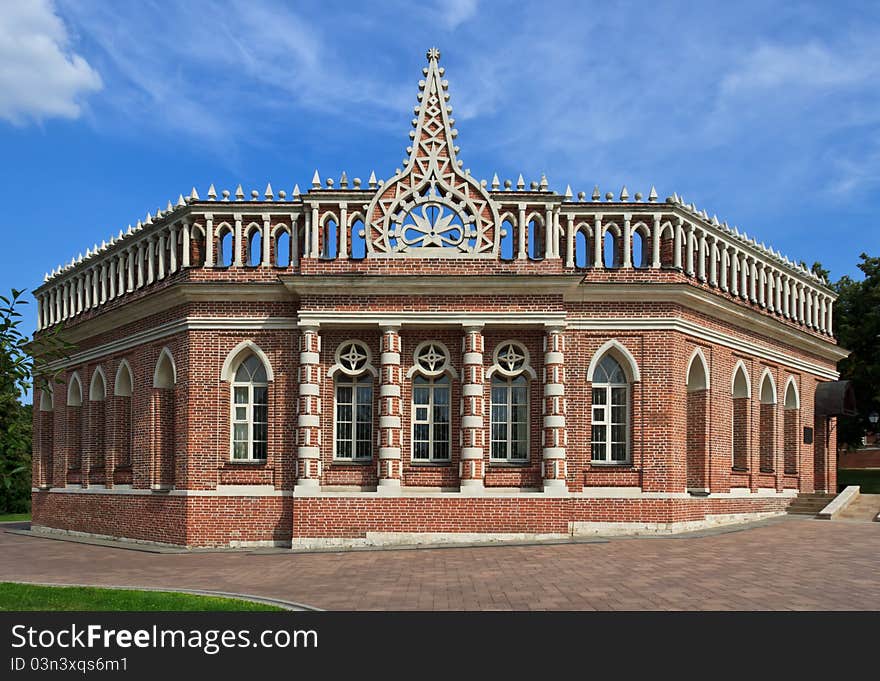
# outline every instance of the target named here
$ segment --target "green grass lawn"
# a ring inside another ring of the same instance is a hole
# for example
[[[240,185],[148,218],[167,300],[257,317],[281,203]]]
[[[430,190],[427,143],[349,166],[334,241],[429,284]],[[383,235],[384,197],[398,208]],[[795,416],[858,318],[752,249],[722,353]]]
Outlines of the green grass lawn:
[[[237,599],[169,592],[98,588],[92,587],[56,587],[0,582],[0,610],[40,611],[282,611],[279,607]]]
[[[880,494],[880,469],[875,468],[873,469],[838,469],[837,474],[839,491],[849,485],[859,485],[862,493],[869,494]]]
[[[0,522],[7,522],[18,521],[18,522],[31,520],[31,513],[9,514],[4,514],[0,513]]]

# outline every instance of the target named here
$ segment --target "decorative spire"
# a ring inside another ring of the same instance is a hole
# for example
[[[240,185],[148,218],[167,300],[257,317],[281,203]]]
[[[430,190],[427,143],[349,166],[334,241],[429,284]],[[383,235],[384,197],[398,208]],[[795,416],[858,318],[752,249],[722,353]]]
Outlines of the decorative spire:
[[[491,186],[492,189],[495,190],[499,189],[500,185],[499,179],[497,174],[496,172],[493,176]]]
[[[207,195],[210,202],[211,201],[215,201],[217,196],[217,194],[213,182],[209,187]]]
[[[591,200],[595,202],[600,200],[601,198],[600,190],[598,185],[595,185],[591,196]]]
[[[368,182],[368,186],[371,188],[375,188],[377,183],[375,172],[371,170],[370,177],[369,175]]]
[[[268,201],[269,201],[273,200],[274,196],[274,194],[270,183],[267,183],[267,185],[264,194],[264,198]]]
[[[348,178],[346,172],[343,170],[340,177],[340,181],[339,183],[340,189],[347,188],[348,188]]]
[[[179,208],[180,207],[184,207],[186,204],[182,195],[180,193],[176,205],[175,203],[175,207]]]
[[[525,186],[525,182],[523,177],[521,173],[520,173],[517,180],[516,186],[517,190],[521,191],[523,190]]]
[[[300,190],[298,184],[295,184],[293,189],[292,196],[293,199],[296,199],[300,197]]]
[[[629,197],[629,194],[627,189],[625,185],[624,185],[621,190],[620,195],[620,200],[623,202],[628,201]]]
[[[321,183],[320,176],[317,169],[316,169],[313,176],[312,181],[312,188],[320,189]]]
[[[191,193],[189,197],[191,201],[196,201],[200,198],[195,187],[193,185]]]
[[[566,188],[565,192],[564,197],[566,201],[571,201],[573,194],[570,185],[567,185]]]
[[[240,185],[239,183],[238,185],[235,192],[235,196],[237,201],[241,201],[244,200],[244,194],[241,183]]]
[[[651,202],[656,202],[658,197],[657,191],[656,190],[654,186],[652,184],[648,197],[648,201]]]

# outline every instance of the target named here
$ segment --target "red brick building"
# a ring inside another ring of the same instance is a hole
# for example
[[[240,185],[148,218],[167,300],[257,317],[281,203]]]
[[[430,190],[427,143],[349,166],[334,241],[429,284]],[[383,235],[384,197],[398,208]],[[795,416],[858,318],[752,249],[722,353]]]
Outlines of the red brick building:
[[[670,530],[759,517],[783,511],[798,491],[835,490],[834,420],[813,414],[817,384],[837,379],[836,361],[844,356],[831,335],[834,293],[815,275],[675,196],[658,203],[656,193],[558,194],[541,182],[478,181],[462,168],[444,72],[433,49],[419,87],[408,158],[387,181],[314,178],[309,191],[277,191],[192,194],[59,269],[37,291],[40,333],[61,323],[77,349],[62,367],[66,384],[36,395],[33,510],[34,527],[187,545],[320,545]]]

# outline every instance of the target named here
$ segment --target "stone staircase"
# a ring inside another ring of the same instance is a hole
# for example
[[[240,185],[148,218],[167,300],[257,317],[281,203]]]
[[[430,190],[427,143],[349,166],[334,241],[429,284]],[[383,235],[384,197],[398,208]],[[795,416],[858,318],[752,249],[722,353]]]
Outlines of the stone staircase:
[[[857,498],[844,509],[840,514],[835,517],[835,520],[846,520],[873,521],[880,512],[880,494],[860,494]]]
[[[787,510],[788,514],[815,516],[837,495],[827,493],[799,493]]]

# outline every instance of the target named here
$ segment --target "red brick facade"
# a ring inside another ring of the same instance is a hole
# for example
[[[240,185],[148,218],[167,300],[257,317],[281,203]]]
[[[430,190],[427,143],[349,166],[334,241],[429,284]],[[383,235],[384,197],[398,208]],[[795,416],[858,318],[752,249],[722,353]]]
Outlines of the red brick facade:
[[[818,382],[835,379],[835,362],[843,355],[830,335],[833,295],[816,280],[673,198],[666,203],[628,199],[586,202],[546,190],[481,185],[457,168],[437,60],[427,68],[409,167],[382,185],[341,178],[338,186],[275,196],[193,196],[81,263],[74,263],[37,290],[41,330],[62,322],[77,348],[63,368],[66,384],[43,396],[34,414],[34,526],[192,546],[412,540],[462,536],[567,535],[602,531],[667,529],[781,512],[798,491],[835,490],[834,420],[814,417],[813,398]],[[462,222],[425,221],[450,213]],[[804,442],[804,426],[815,429],[812,444]],[[615,254],[605,262],[604,242]]]

